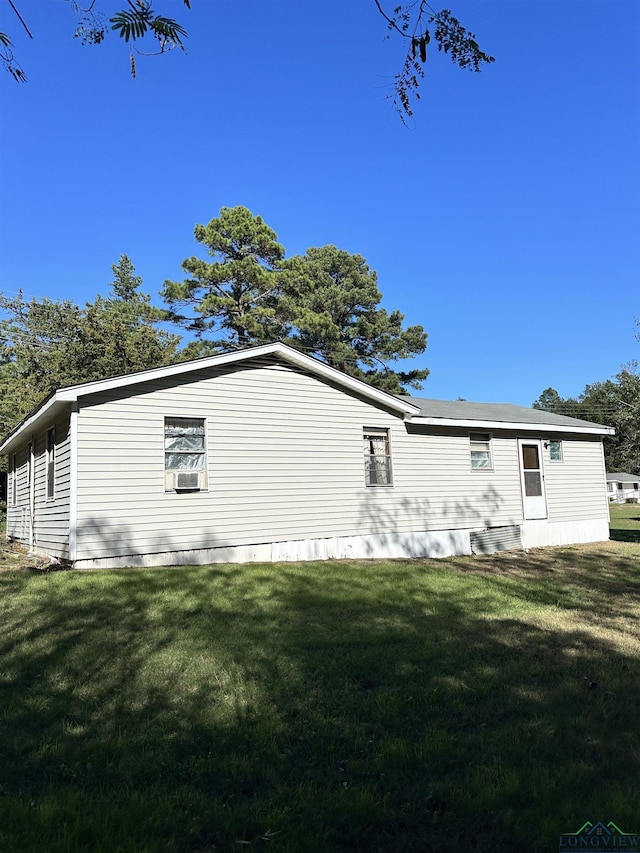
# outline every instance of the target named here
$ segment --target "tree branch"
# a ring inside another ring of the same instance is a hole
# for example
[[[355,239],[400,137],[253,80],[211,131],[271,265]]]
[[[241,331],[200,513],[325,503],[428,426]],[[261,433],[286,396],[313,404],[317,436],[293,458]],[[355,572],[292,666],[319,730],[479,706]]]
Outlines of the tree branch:
[[[13,0],[8,0],[9,4],[21,23],[26,32],[30,38],[34,38],[28,27],[14,3]]]
[[[420,99],[420,84],[424,74],[424,66],[427,60],[427,47],[431,39],[430,25],[434,25],[433,36],[439,50],[449,54],[451,60],[461,68],[479,71],[481,63],[492,63],[494,59],[480,49],[474,34],[467,31],[447,8],[437,12],[424,0],[416,0],[409,4],[396,6],[392,16],[386,13],[382,5],[382,0],[374,0],[378,12],[386,20],[389,31],[399,33],[409,44],[401,71],[395,75],[394,86],[393,105],[404,124],[413,114],[411,98]]]

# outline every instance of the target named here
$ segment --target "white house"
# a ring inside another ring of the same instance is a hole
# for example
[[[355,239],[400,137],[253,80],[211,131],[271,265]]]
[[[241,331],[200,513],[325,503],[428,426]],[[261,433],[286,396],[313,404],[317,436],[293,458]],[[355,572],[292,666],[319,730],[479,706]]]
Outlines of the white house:
[[[447,402],[389,395],[280,343],[276,343],[57,390],[0,444],[9,462],[7,536],[78,568],[303,559],[444,556],[522,546],[527,547],[607,540],[609,519],[602,440],[612,428],[541,411],[503,404]]]
[[[640,475],[636,475],[622,472],[606,474],[608,496],[610,501],[621,503],[628,501],[636,501],[640,500]]]

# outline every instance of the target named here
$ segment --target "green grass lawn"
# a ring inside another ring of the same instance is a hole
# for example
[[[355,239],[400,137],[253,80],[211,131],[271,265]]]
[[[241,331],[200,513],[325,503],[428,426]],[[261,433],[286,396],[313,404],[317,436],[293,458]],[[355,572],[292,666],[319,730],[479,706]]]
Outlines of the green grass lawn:
[[[640,543],[640,504],[629,503],[621,504],[612,504],[610,506],[610,535],[612,540]]]
[[[231,851],[251,848],[278,851],[555,851],[560,833],[576,831],[585,821],[613,821],[625,831],[640,831],[640,544],[630,539],[611,543],[436,561],[371,561],[52,573],[0,572],[0,851],[43,851]],[[640,510],[615,507],[611,530],[640,531]]]

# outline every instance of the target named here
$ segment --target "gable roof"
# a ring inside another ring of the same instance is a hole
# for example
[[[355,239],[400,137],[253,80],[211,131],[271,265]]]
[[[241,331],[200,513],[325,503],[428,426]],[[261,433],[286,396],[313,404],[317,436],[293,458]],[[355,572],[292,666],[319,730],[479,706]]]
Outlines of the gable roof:
[[[0,454],[10,452],[13,444],[28,430],[33,430],[46,419],[50,419],[64,408],[88,395],[121,388],[131,387],[155,380],[188,374],[242,362],[247,362],[268,356],[274,356],[289,364],[337,385],[347,391],[352,391],[376,404],[390,409],[405,417],[410,417],[420,410],[406,398],[398,397],[377,389],[291,347],[280,342],[276,342],[198,359],[62,388],[54,392],[29,414],[13,429],[0,445]]]
[[[405,419],[419,424],[481,428],[505,428],[512,427],[538,429],[542,426],[548,431],[611,435],[615,431],[608,427],[538,410],[504,404],[471,403],[464,401],[438,401],[405,396],[395,396],[373,387],[287,345],[276,342],[198,359],[62,388],[54,392],[16,426],[0,445],[0,454],[11,452],[12,448],[28,431],[33,430],[85,396],[106,391],[139,385],[151,381],[254,360],[268,356],[272,356],[348,391],[354,392],[373,403],[396,412]]]

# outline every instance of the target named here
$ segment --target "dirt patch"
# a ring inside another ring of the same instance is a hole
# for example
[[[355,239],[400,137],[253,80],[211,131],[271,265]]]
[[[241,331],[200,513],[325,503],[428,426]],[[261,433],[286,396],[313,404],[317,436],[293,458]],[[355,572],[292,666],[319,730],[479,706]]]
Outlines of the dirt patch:
[[[605,567],[610,560],[636,559],[639,555],[637,545],[619,541],[607,540],[601,542],[583,543],[561,546],[550,546],[519,550],[502,551],[486,555],[476,555],[472,557],[450,558],[454,561],[459,561],[463,571],[480,574],[506,574],[527,576],[532,573],[539,574],[546,572],[565,572],[569,569],[574,572],[585,565],[592,569],[592,563],[598,563]]]
[[[3,541],[0,544],[0,572],[9,571],[50,571],[58,567],[48,558],[29,553],[25,547],[15,543]]]

